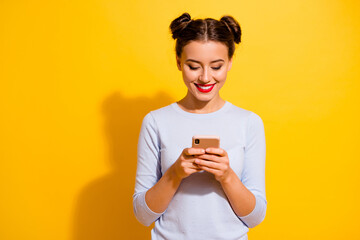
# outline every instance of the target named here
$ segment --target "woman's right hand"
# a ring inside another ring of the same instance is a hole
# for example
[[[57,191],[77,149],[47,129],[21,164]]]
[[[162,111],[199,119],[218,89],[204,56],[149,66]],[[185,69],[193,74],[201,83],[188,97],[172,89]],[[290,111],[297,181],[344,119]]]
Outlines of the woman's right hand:
[[[173,170],[177,177],[181,180],[187,177],[196,172],[202,171],[203,170],[199,168],[195,162],[195,159],[196,161],[198,155],[200,155],[205,154],[205,150],[201,148],[185,148],[177,160],[172,166]]]

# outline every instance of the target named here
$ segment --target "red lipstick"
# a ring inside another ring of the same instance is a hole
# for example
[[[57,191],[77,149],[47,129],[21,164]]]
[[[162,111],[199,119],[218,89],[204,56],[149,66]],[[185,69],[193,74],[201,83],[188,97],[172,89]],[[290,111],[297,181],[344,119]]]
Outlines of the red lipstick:
[[[198,84],[194,83],[196,87],[199,91],[203,93],[207,93],[211,91],[214,87],[216,83],[212,84]]]

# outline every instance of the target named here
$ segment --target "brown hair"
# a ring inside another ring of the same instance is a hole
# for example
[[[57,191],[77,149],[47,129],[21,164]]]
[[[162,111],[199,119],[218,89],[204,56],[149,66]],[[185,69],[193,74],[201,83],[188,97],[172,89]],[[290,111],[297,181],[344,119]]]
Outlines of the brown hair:
[[[219,20],[217,20],[210,18],[192,20],[188,13],[183,13],[181,16],[173,20],[170,25],[170,29],[172,33],[172,38],[176,40],[176,55],[181,58],[182,48],[186,45],[191,41],[215,41],[220,42],[224,44],[228,47],[228,56],[230,60],[234,54],[235,48],[235,43],[241,43],[241,29],[239,24],[233,17],[228,15],[224,16]]]

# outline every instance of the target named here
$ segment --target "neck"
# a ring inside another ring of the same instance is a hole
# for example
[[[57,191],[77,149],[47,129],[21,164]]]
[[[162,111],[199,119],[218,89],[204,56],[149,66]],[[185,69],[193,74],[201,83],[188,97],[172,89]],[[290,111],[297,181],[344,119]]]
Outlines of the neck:
[[[218,110],[223,107],[224,103],[225,105],[225,100],[224,100],[218,95],[209,101],[200,101],[195,98],[190,94],[188,93],[184,98],[179,101],[178,100],[178,105],[184,110],[188,112],[195,113],[210,113]]]

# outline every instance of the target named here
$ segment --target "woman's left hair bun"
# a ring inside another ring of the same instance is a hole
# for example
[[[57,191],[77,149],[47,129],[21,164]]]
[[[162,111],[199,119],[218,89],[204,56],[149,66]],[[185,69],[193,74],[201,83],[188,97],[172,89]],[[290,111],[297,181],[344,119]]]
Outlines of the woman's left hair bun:
[[[172,37],[173,39],[177,39],[178,38],[180,33],[184,30],[191,21],[191,17],[190,14],[185,12],[179,17],[173,20],[170,25],[170,29],[172,33]]]
[[[227,16],[223,16],[220,20],[222,22],[226,25],[229,30],[233,35],[234,39],[234,42],[238,44],[239,43],[241,42],[241,29],[239,23],[231,16],[225,15]]]

